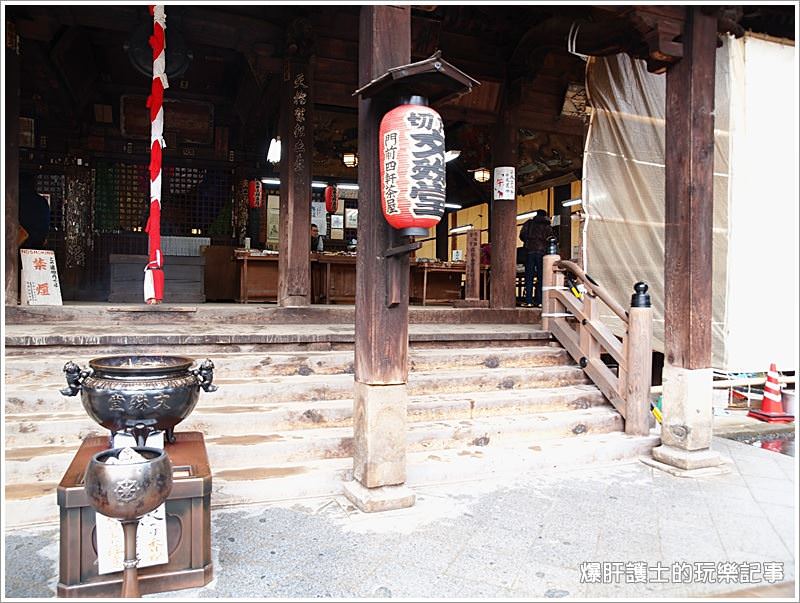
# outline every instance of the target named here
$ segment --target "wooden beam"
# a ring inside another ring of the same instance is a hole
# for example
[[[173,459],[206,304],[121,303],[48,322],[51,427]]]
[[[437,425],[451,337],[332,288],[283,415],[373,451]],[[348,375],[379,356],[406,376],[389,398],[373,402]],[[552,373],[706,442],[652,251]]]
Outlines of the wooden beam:
[[[312,70],[307,59],[288,59],[281,89],[281,101],[280,118],[282,143],[280,169],[281,182],[280,193],[279,271],[278,305],[283,306],[307,306],[310,302],[310,212],[313,147],[313,89]]]
[[[516,251],[517,243],[516,212],[517,204],[516,198],[509,200],[491,201],[491,211],[490,239],[491,243],[490,308],[514,308],[516,304]],[[518,151],[518,128],[512,118],[512,114],[508,109],[508,87],[504,85],[504,95],[493,139],[493,167],[504,166],[517,167]]]
[[[563,184],[555,187],[554,192],[554,215],[559,215],[560,221],[558,228],[559,252],[560,257],[567,259],[572,258],[571,239],[571,218],[570,220],[571,209],[569,206],[565,207],[561,204],[571,198],[571,184]]]
[[[690,369],[711,367],[712,271],[714,126],[714,84],[716,41],[716,17],[702,13],[701,7],[687,8],[688,17],[684,39],[684,57],[667,71],[666,88],[665,249],[665,359],[670,365]]]
[[[19,45],[14,22],[7,19],[6,24],[5,66],[5,230],[6,247],[5,278],[5,305],[15,305],[19,303],[19,247],[18,243],[19,175],[19,145],[20,71]]]
[[[384,218],[381,206],[381,189],[378,158],[378,136],[380,120],[387,108],[378,98],[358,100],[359,206],[355,320],[355,378],[357,382],[378,385],[405,384],[408,376],[408,257],[386,259],[383,253],[394,244],[394,232]],[[362,87],[391,68],[409,63],[411,57],[410,6],[366,5],[361,7],[359,38],[359,83]],[[387,308],[385,284],[390,262],[402,262],[398,272],[405,279],[400,284],[399,303]]]
[[[449,261],[449,213],[445,213],[436,227],[435,241],[436,257],[442,261]]]

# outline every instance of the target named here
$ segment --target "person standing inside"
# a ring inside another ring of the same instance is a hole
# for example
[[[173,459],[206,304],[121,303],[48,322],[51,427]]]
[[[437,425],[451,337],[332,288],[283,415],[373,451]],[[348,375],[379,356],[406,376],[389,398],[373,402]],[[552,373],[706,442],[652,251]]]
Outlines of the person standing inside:
[[[19,176],[19,203],[18,218],[21,229],[20,236],[20,248],[37,249],[42,249],[46,243],[50,224],[50,209],[48,201],[44,196],[37,193],[35,189],[35,180],[32,174],[24,173]]]
[[[312,223],[310,229],[310,251],[321,252],[323,251],[323,237],[319,233],[319,229],[317,225]]]
[[[538,210],[536,215],[525,223],[520,230],[519,237],[527,251],[527,256],[525,266],[525,300],[524,307],[542,307],[543,258],[546,252],[548,238],[555,235],[550,222],[550,218],[544,210]],[[534,295],[533,280],[535,274],[537,282]]]

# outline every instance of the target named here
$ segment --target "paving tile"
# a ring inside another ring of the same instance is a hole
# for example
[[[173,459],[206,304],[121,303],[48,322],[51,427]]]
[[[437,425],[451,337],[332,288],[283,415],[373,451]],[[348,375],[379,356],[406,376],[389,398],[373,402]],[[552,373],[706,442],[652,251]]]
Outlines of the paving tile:
[[[463,578],[504,588],[511,588],[515,581],[523,563],[523,550],[516,555],[503,551],[499,551],[487,548],[469,547],[461,551],[453,562],[449,566],[445,573],[450,576]]]

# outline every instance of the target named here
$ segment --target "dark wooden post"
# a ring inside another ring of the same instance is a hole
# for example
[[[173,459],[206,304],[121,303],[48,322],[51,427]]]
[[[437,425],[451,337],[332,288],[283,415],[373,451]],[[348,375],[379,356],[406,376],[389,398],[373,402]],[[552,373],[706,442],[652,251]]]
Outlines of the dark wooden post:
[[[655,460],[682,470],[689,470],[718,465],[722,462],[718,453],[711,451],[712,391],[711,348],[714,127],[714,91],[717,18],[704,7],[686,7],[687,18],[683,35],[683,58],[668,70],[666,83],[665,266],[665,352],[662,443],[653,453]]]
[[[436,238],[435,242],[436,252],[436,257],[440,260],[445,261],[449,261],[449,221],[450,213],[445,213],[436,227]]]
[[[408,359],[408,288],[409,260],[406,254],[388,260],[382,256],[385,251],[396,244],[394,233],[382,214],[378,143],[380,121],[388,107],[378,98],[359,98],[359,207],[355,318],[354,465],[354,480],[345,484],[345,495],[362,510],[369,512],[411,506],[415,499],[413,492],[403,485],[406,478],[406,422]],[[368,5],[360,8],[359,51],[359,83],[363,86],[392,67],[409,64],[411,56],[411,6]],[[387,304],[387,274],[390,262],[397,265],[399,278],[395,280],[394,304]]]
[[[467,233],[467,244],[465,284],[465,300],[472,301],[478,301],[480,298],[480,230],[472,230]]]
[[[7,20],[6,24],[5,73],[5,234],[6,241],[5,286],[5,295],[6,305],[15,305],[19,303],[19,254],[18,233],[19,185],[19,139],[20,77],[19,40],[14,21]]]
[[[281,151],[280,174],[281,178],[280,195],[279,270],[278,306],[307,306],[310,302],[310,230],[312,162],[313,148],[313,93],[310,63],[307,59],[290,59],[285,64],[281,94],[280,125],[282,146]]]
[[[569,200],[571,196],[571,186],[568,184],[554,187],[554,215],[559,215],[560,221],[558,229],[559,253],[562,258],[572,258],[571,237],[571,210],[570,206],[564,207],[562,203]]]
[[[517,245],[516,216],[516,199],[505,201],[491,201],[490,243],[491,241],[490,308],[514,308],[516,304],[516,249]],[[495,128],[492,153],[494,166],[517,166],[518,127],[513,123],[511,110],[509,110],[506,91],[501,107],[500,116]]]

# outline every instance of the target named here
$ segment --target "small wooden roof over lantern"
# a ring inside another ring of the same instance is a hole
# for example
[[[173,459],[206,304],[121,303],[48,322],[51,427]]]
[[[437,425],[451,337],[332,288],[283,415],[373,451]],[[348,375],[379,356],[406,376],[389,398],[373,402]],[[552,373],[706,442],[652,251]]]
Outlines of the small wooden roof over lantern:
[[[459,97],[470,92],[473,86],[480,85],[479,81],[468,75],[441,57],[441,51],[437,50],[432,56],[424,60],[392,68],[356,91],[352,95],[359,95],[364,99],[379,97],[396,97],[413,95],[425,97],[429,104],[439,104]]]

